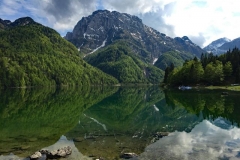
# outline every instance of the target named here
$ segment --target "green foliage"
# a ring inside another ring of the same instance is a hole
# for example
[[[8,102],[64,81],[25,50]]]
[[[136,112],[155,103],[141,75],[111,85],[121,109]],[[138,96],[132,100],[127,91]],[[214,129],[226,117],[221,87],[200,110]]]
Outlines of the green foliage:
[[[192,60],[185,63],[184,64],[182,68],[177,68],[170,72],[170,73],[167,79],[167,82],[172,84],[175,85],[181,85],[194,84],[198,83],[202,80],[204,73],[203,67],[199,61]]]
[[[81,59],[77,50],[72,44],[65,40],[54,30],[36,23],[24,26],[16,26],[7,30],[0,32],[0,82],[1,87],[47,86],[58,85],[80,85],[103,84],[116,84],[117,80],[114,78],[89,65]]]
[[[224,77],[223,71],[223,67],[222,62],[221,62],[217,60],[216,59],[215,63],[211,62],[208,64],[207,65],[205,69],[205,79],[208,83],[213,84],[218,84],[222,82]]]
[[[197,124],[203,120],[194,115],[186,112],[186,110],[182,107],[177,107],[173,108],[167,105],[164,96],[164,92],[159,87],[153,86],[149,87],[145,86],[143,87],[137,86],[139,87],[121,87],[119,91],[100,102],[87,109],[80,117],[81,124],[76,126],[70,133],[66,134],[67,138],[70,139],[80,138],[85,136],[99,136],[93,140],[97,142],[92,144],[92,140],[86,139],[79,143],[77,141],[75,144],[79,151],[80,149],[84,155],[88,155],[92,153],[97,156],[108,157],[105,159],[118,159],[120,153],[119,146],[115,144],[116,139],[121,141],[122,144],[128,144],[127,150],[136,153],[141,153],[149,143],[151,143],[153,133],[167,131],[165,132],[184,131],[189,131]],[[99,145],[103,140],[105,143],[99,147]]]
[[[231,76],[233,71],[232,69],[232,65],[230,61],[228,61],[224,66],[223,68],[224,76],[227,77]]]
[[[164,82],[167,83],[174,85],[185,84],[189,85],[187,84],[205,83],[215,85],[223,84],[238,83],[240,82],[240,53],[239,49],[235,48],[231,51],[229,51],[225,54],[219,56],[215,56],[212,54],[203,54],[202,53],[200,62],[198,62],[197,58],[194,58],[194,60],[190,61],[192,64],[192,61],[195,61],[193,65],[189,70],[189,62],[186,62],[185,62],[183,67],[176,70],[175,68],[174,72],[169,71],[169,67],[166,69]]]
[[[167,124],[173,126],[167,129],[168,131],[183,130],[187,129],[191,125],[187,119],[183,119],[176,121],[177,118],[184,115],[189,118],[197,116],[191,114],[187,114],[184,108],[179,107],[174,109],[169,106],[167,106],[164,97],[164,92],[158,88],[154,87],[147,88],[139,87],[124,87],[119,89],[116,93],[110,96],[99,103],[91,107],[84,112],[84,114],[97,120],[102,123],[106,125],[108,132],[113,131],[116,133],[123,134],[131,135],[131,136],[146,127],[145,131],[140,135],[149,138],[149,135],[160,130],[163,131]],[[85,124],[84,123],[85,116],[83,114],[81,118],[81,123]],[[90,126],[92,130],[96,130],[96,127]],[[156,112],[156,108],[160,110]],[[80,132],[83,132],[81,128]],[[91,131],[88,132],[92,133]],[[79,134],[79,132],[76,133]]]
[[[204,75],[204,72],[201,62],[194,60],[194,62],[191,66],[189,78],[190,79],[190,83],[199,83],[202,79]]]
[[[119,42],[109,46],[101,50],[86,57],[85,58],[86,61],[90,64],[98,68],[104,72],[111,75],[119,80],[119,82],[124,83],[154,83],[156,84],[161,82],[163,77],[163,71],[149,64],[145,63],[138,58],[140,57],[138,57],[132,53],[129,47],[123,42]]]
[[[172,62],[169,68],[168,66],[165,70],[164,78],[163,82],[166,83],[168,82],[168,78],[170,73],[174,70],[175,67],[173,63]]]
[[[166,66],[170,66],[171,63],[175,65],[174,66],[178,67],[182,66],[185,60],[188,60],[193,58],[193,55],[190,53],[183,53],[175,51],[170,51],[168,52],[167,52],[161,55],[158,59],[154,65],[155,66],[163,70],[164,70],[168,67]]]
[[[0,141],[0,152],[5,151],[9,154],[10,153],[18,154],[21,147],[28,146],[28,152],[24,152],[24,156],[26,157],[38,150],[53,144],[63,135],[64,135],[78,124],[79,118],[84,111],[93,105],[100,102],[105,98],[117,92],[118,88],[114,87],[90,87],[78,88],[64,88],[58,89],[54,88],[32,89],[9,89],[2,91],[0,90]]]
[[[187,111],[193,114],[199,115],[202,114],[204,118],[216,118],[221,117],[229,119],[232,123],[237,123],[238,125],[240,124],[239,111],[239,94],[231,92],[230,92],[228,96],[221,96],[221,89],[220,91],[216,90],[201,90],[197,92],[194,90],[187,91],[183,93],[182,91],[176,90],[167,90],[166,89],[165,94],[166,99],[168,99],[167,103],[170,105],[180,106],[184,107]]]

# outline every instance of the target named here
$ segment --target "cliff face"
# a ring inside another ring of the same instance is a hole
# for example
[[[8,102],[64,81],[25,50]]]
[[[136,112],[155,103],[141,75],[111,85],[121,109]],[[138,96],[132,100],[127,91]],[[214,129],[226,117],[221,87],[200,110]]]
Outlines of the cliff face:
[[[185,36],[181,38],[180,37],[172,38],[167,36],[163,33],[161,33],[154,29],[143,24],[141,19],[135,16],[130,15],[125,13],[121,13],[114,11],[112,12],[105,10],[94,11],[93,14],[87,17],[83,17],[77,24],[74,28],[72,32],[67,33],[65,37],[68,41],[72,42],[82,53],[88,54],[92,53],[98,49],[114,42],[114,41],[121,40],[127,41],[131,46],[132,50],[137,54],[143,56],[144,52],[150,53],[148,58],[150,63],[151,63],[157,58],[161,55],[166,52],[175,50],[181,52],[188,52],[193,54],[199,56],[204,52],[200,47],[193,43]]]

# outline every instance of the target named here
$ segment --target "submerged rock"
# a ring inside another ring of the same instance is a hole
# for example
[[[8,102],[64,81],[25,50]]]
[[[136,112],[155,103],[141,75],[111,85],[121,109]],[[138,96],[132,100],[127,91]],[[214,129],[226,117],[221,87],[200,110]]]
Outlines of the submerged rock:
[[[168,136],[169,134],[169,132],[158,132],[154,135],[160,138],[165,137],[163,136]]]
[[[121,155],[120,154],[120,158],[128,159],[133,158],[139,156],[137,154],[133,153],[125,153]]]
[[[161,138],[162,138],[169,135],[169,132],[158,132],[154,134],[153,137],[154,137],[151,141],[151,143],[153,143],[160,139]]]
[[[84,141],[84,138],[80,137],[77,137],[72,140],[75,142],[80,142]]]

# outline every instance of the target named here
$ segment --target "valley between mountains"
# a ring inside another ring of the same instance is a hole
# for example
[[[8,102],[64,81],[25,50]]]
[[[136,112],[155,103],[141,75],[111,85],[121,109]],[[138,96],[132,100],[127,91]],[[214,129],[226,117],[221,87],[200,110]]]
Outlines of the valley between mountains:
[[[28,17],[19,18],[13,22],[0,19],[0,82],[0,88],[22,87],[51,86],[79,86],[102,85],[133,84],[160,84],[164,79],[164,72],[168,66],[181,67],[185,62],[194,58],[200,59],[202,54],[220,55],[228,51],[240,46],[240,39],[230,40],[226,38],[222,38],[213,42],[203,49],[194,43],[186,36],[172,38],[144,24],[141,19],[133,15],[105,10],[97,10],[87,17],[83,17],[77,22],[72,32],[68,32],[63,38],[59,33],[52,29],[34,21],[32,18]]]

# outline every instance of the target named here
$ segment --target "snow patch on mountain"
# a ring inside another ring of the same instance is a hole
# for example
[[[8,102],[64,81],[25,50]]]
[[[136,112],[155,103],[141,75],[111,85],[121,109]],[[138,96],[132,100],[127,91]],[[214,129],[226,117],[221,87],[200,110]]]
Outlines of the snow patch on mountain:
[[[154,103],[153,108],[154,106],[155,111],[159,112],[159,110]]]
[[[107,38],[103,41],[102,45],[98,47],[88,54],[91,54],[95,52],[99,49],[105,46],[106,42],[107,42]]]
[[[101,123],[97,120],[84,114],[84,116],[89,118],[101,126],[102,126],[105,131],[107,131],[106,125]]]
[[[155,64],[158,59],[159,58],[154,58],[153,62],[153,66]]]
[[[182,52],[189,52],[199,57],[204,51],[199,47],[193,44],[190,39],[185,35],[182,40],[180,37],[179,41],[174,38],[169,37],[165,34],[158,31],[150,27],[143,24],[141,19],[135,16],[131,16],[131,15],[114,11],[111,12],[106,10],[100,10],[93,12],[93,14],[83,18],[78,22],[73,31],[68,33],[65,38],[69,41],[73,43],[77,47],[84,42],[84,46],[80,47],[84,53],[89,50],[91,51],[83,54],[87,54],[92,53],[103,46],[99,47],[106,37],[109,37],[108,44],[113,43],[118,40],[121,40],[129,42],[130,46],[134,52],[138,55],[143,56],[144,59],[149,59],[152,57],[158,57],[164,53],[176,49]],[[143,49],[152,54],[142,54]]]
[[[217,54],[221,54],[226,52],[226,50],[224,50],[220,49],[221,46],[226,43],[231,42],[231,40],[225,37],[223,38],[221,38],[214,41],[207,46],[203,48],[203,49],[209,53]]]

